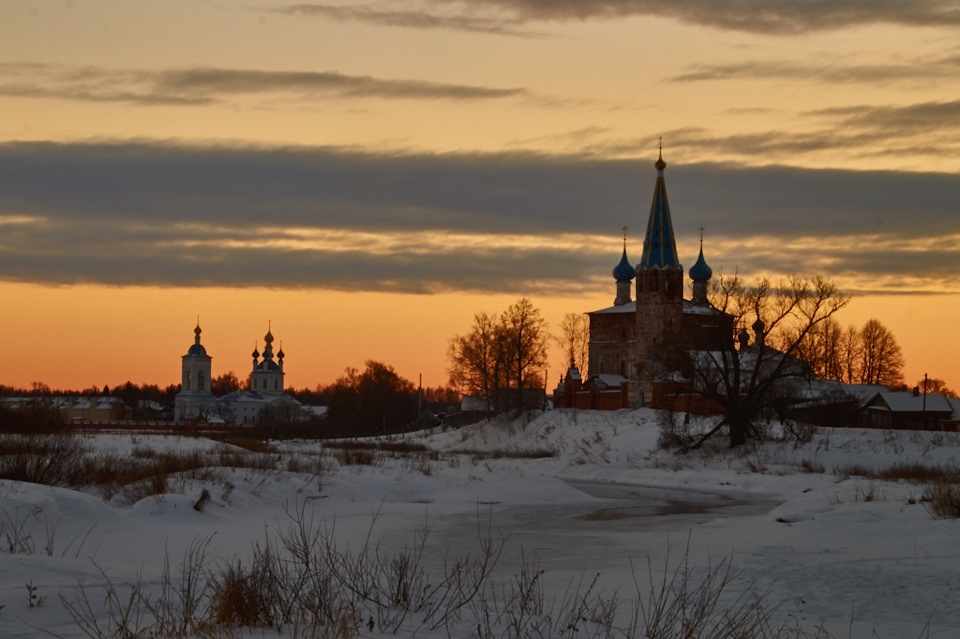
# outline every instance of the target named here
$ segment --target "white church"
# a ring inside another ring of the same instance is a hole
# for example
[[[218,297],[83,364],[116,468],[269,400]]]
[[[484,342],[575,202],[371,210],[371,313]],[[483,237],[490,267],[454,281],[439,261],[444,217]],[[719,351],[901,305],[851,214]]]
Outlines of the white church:
[[[195,341],[182,358],[182,375],[181,392],[175,397],[175,422],[180,423],[201,421],[249,426],[253,426],[266,417],[276,417],[290,421],[298,420],[303,412],[301,403],[284,392],[283,349],[279,349],[274,360],[273,345],[274,337],[269,329],[264,338],[264,351],[262,355],[255,349],[252,354],[253,366],[250,377],[250,389],[239,390],[218,398],[211,392],[211,366],[212,358],[201,343],[201,329],[198,323],[194,330]]]

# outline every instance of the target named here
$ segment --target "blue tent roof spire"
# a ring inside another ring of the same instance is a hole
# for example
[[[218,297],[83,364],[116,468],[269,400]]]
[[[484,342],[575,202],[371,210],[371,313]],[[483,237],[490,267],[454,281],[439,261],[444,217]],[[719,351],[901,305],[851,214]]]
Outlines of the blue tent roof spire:
[[[641,268],[649,268],[654,266],[661,267],[680,267],[664,179],[664,171],[666,164],[662,158],[662,141],[661,141],[659,158],[655,164],[657,171],[657,177],[646,234],[643,245],[643,251],[640,264]]]

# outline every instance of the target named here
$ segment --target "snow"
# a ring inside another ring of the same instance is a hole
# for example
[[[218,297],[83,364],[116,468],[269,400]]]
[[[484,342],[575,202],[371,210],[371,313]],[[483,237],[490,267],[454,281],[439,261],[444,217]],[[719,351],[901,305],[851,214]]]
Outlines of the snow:
[[[373,465],[340,465],[335,450],[327,449],[322,476],[284,471],[226,470],[218,482],[170,481],[179,490],[128,504],[117,496],[105,502],[98,494],[11,481],[0,482],[0,523],[22,526],[32,541],[32,553],[0,552],[0,636],[12,638],[42,636],[85,637],[64,608],[61,598],[74,596],[77,584],[128,583],[138,579],[157,588],[165,556],[175,568],[192,545],[204,540],[212,566],[250,555],[253,545],[289,524],[291,511],[303,508],[325,524],[339,543],[354,549],[369,535],[387,551],[411,544],[418,531],[427,531],[427,556],[436,562],[476,550],[479,528],[489,526],[507,541],[495,575],[506,578],[517,573],[523,557],[537,559],[549,591],[561,594],[572,580],[598,578],[605,591],[633,592],[635,572],[645,584],[647,567],[684,559],[701,568],[728,557],[738,572],[736,587],[765,593],[810,630],[822,626],[839,638],[920,637],[927,622],[932,632],[960,629],[960,521],[933,519],[920,501],[924,486],[851,477],[853,467],[877,469],[916,462],[931,465],[957,464],[960,442],[955,434],[852,429],[820,431],[809,444],[769,443],[731,452],[721,447],[680,455],[657,450],[658,414],[649,410],[600,412],[565,409],[547,412],[533,419],[496,419],[460,429],[408,435],[403,441],[426,445],[431,456],[384,455]],[[129,453],[143,449],[219,451],[225,445],[200,438],[102,434],[84,437],[96,450]],[[321,442],[274,442],[278,457],[319,455]],[[210,503],[199,512],[192,507],[204,487],[211,493]],[[35,588],[38,599],[31,608],[27,585]]]

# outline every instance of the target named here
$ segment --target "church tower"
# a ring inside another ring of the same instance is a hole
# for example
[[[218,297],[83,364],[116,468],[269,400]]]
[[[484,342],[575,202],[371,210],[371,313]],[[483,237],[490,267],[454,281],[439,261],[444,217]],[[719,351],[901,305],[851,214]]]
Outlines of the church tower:
[[[215,397],[211,391],[211,357],[200,342],[201,329],[198,322],[195,330],[195,342],[189,349],[186,355],[182,356],[182,371],[181,390],[175,398],[175,421],[180,422],[186,419],[196,419],[209,410],[213,408]]]
[[[265,343],[262,361],[259,359],[260,355],[255,347],[253,354],[253,369],[251,373],[251,390],[256,392],[263,396],[281,395],[284,391],[284,380],[283,363],[284,355],[282,346],[277,354],[277,361],[274,361],[273,346],[274,337],[268,326],[268,331],[264,338]]]
[[[662,148],[656,164],[657,178],[640,262],[636,271],[636,338],[637,344],[636,369],[631,376],[631,388],[634,392],[637,406],[649,404],[654,379],[675,368],[672,361],[678,357],[683,318],[683,269],[678,257],[664,177],[666,163],[662,160]]]

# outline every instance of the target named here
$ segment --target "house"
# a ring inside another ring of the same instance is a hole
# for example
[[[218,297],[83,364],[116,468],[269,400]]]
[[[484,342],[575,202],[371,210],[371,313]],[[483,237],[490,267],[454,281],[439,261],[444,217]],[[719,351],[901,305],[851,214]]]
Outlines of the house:
[[[898,392],[888,391],[876,393],[859,413],[859,426],[873,428],[915,430],[956,430],[956,425],[960,412],[960,400],[946,397],[940,394],[924,393],[915,390]]]

